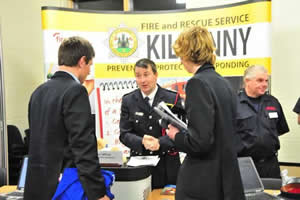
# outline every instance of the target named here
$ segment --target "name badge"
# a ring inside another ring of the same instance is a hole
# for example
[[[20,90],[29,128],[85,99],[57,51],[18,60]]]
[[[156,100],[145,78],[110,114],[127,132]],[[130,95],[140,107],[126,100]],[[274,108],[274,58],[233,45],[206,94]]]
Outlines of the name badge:
[[[269,114],[269,118],[272,119],[274,118],[278,118],[278,113],[276,112],[270,112]]]
[[[139,116],[143,116],[145,114],[141,112],[135,112],[135,115]]]

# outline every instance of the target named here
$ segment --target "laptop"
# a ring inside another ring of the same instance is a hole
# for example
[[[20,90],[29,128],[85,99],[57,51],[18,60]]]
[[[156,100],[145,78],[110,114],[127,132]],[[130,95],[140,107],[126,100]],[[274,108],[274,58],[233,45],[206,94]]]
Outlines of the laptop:
[[[244,192],[246,197],[246,200],[277,200],[281,198],[276,197],[264,192],[264,187],[257,171],[253,161],[251,157],[239,157],[238,159],[239,167],[241,175],[242,183],[244,188]]]
[[[17,188],[16,190],[5,194],[1,194],[0,196],[0,200],[22,200],[23,198],[25,183],[27,170],[28,162],[28,155],[27,155],[23,157],[22,165],[18,182]]]

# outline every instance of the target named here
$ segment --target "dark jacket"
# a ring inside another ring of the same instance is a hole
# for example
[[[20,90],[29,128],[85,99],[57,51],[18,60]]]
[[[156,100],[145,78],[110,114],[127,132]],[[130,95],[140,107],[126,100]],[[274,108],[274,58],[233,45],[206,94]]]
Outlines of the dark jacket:
[[[299,98],[293,109],[294,112],[298,114],[300,114],[300,98]]]
[[[172,91],[162,88],[158,85],[158,89],[154,99],[153,104],[149,111],[148,104],[144,100],[140,90],[138,89],[130,93],[124,95],[122,99],[120,123],[120,141],[125,145],[131,149],[131,156],[138,155],[160,155],[161,158],[158,164],[152,171],[152,184],[153,188],[160,188],[167,184],[175,184],[176,182],[177,174],[180,164],[178,153],[175,148],[174,144],[164,132],[159,123],[160,116],[152,108],[162,101],[169,104],[175,104],[172,110],[180,114],[184,114],[184,110],[182,106],[182,102],[178,94]],[[145,134],[159,138],[160,146],[160,150],[153,152],[145,149],[142,143],[142,139]]]
[[[87,91],[82,85],[78,83],[67,72],[57,71],[51,79],[37,88],[32,95],[29,104],[29,125],[31,133],[29,155],[29,160],[24,197],[25,200],[50,200],[55,193],[58,182],[58,178],[64,167],[77,167],[80,181],[89,200],[94,200],[104,196],[106,190],[103,178],[100,171],[100,167],[97,152],[97,145],[93,123],[91,119],[91,114],[89,101]]]
[[[228,82],[215,71],[213,65],[208,64],[204,64],[187,83],[186,90],[186,100],[185,104],[186,108],[188,124],[188,131],[178,133],[175,137],[175,144],[178,149],[187,153],[186,157],[180,169],[177,182],[176,193],[176,199],[181,200],[244,200],[244,194],[233,139],[235,131],[234,118],[236,107],[236,96],[233,92]]]
[[[258,106],[258,110],[255,109],[252,103],[246,94],[244,90],[238,94],[237,114],[236,118],[237,120],[237,132],[239,141],[238,144],[238,152],[239,156],[251,156],[255,160],[263,159],[269,157],[271,157],[276,154],[280,147],[279,138],[277,137],[289,131],[288,125],[285,118],[282,108],[279,102],[276,98],[271,95],[265,94],[260,97]]]

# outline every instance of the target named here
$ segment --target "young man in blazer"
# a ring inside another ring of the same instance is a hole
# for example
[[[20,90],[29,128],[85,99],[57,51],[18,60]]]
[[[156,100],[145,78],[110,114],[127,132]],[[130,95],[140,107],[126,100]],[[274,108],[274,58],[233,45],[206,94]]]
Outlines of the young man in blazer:
[[[88,199],[95,200],[108,200],[104,179],[101,173],[97,152],[97,145],[94,126],[92,120],[89,100],[87,90],[82,84],[89,73],[95,54],[92,45],[85,39],[78,37],[71,37],[64,40],[59,48],[58,55],[59,70],[49,80],[38,87],[33,93],[30,99],[29,106],[29,127],[31,132],[29,150],[29,162],[25,187],[24,200],[50,200],[55,193],[60,174],[64,168],[73,167],[77,168],[80,182]]]

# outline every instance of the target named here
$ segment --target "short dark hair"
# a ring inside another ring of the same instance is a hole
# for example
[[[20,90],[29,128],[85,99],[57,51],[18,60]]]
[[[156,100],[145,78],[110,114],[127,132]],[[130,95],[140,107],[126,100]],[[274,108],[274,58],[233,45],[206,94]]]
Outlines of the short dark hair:
[[[88,63],[95,55],[94,49],[93,48],[89,41],[81,37],[77,36],[75,36],[64,39],[59,48],[58,53],[58,63],[59,65],[72,66],[76,66],[81,57],[85,56],[86,58],[85,62]]]
[[[151,60],[146,58],[144,58],[139,60],[135,63],[134,72],[137,66],[138,67],[139,67],[147,69],[150,64],[152,70],[155,75],[157,72],[156,64]]]

